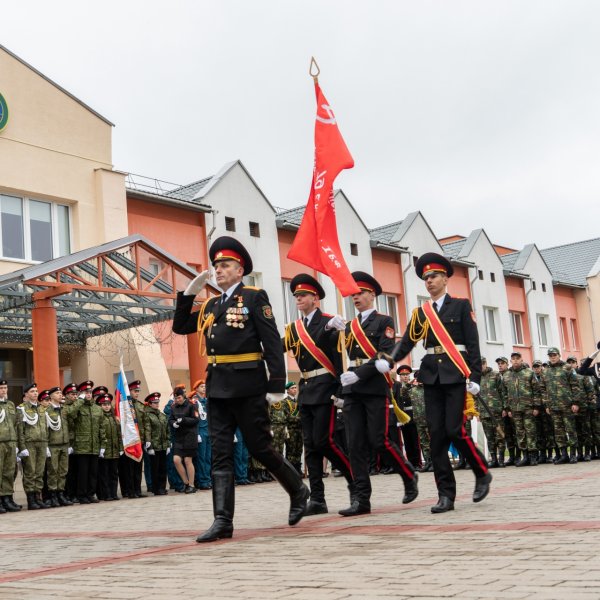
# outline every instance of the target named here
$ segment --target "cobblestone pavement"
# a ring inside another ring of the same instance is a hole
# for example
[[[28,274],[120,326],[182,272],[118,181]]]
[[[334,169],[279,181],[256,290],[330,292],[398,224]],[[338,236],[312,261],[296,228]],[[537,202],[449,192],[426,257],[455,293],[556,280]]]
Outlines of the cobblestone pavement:
[[[420,497],[409,506],[399,503],[404,490],[399,476],[373,476],[373,513],[350,519],[339,518],[336,511],[349,503],[344,480],[330,477],[325,481],[330,514],[305,518],[296,528],[287,527],[287,497],[277,483],[238,487],[234,539],[200,546],[194,542],[195,536],[212,522],[211,492],[131,500],[40,511],[0,515],[0,545],[2,552],[0,579],[1,600],[61,598],[127,599],[198,598],[362,599],[389,598],[473,598],[600,599],[600,501],[600,461],[574,465],[495,469],[491,494],[481,505],[472,503],[473,476],[470,471],[457,472],[459,495],[454,512],[433,516],[428,509],[437,500],[432,473],[420,474]]]

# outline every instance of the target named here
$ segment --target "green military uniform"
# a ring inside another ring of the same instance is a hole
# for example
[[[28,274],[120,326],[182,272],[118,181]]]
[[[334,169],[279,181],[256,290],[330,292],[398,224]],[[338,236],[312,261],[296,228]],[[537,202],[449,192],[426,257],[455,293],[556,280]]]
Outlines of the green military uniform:
[[[482,372],[479,397],[475,401],[486,437],[491,458],[489,466],[493,468],[504,467],[504,457],[506,445],[502,411],[505,405],[504,390],[500,373],[487,366]],[[491,414],[483,407],[481,399],[485,402]]]
[[[168,425],[168,416],[158,409],[158,400],[161,394],[155,393],[146,398],[147,403],[145,413],[145,427],[144,436],[147,441],[151,443],[148,456],[151,468],[151,472],[152,490],[155,495],[166,495],[167,472],[166,467],[166,452],[170,446],[170,435]],[[202,406],[199,400],[198,407]]]
[[[287,403],[283,400],[270,405],[269,410],[269,414],[271,422],[271,428],[273,439],[273,446],[278,453],[283,454],[286,436],[286,430],[289,407]]]
[[[14,481],[16,465],[17,433],[16,424],[17,410],[13,402],[5,398],[0,398],[0,510],[3,506],[4,511],[8,510],[12,512],[20,509],[13,508],[14,502],[12,498],[14,491]]]
[[[123,445],[120,425],[117,421],[112,411],[102,413],[104,418],[101,420],[105,441],[104,449],[105,447],[104,460],[111,460],[118,459],[123,451]],[[165,421],[167,418],[165,414]]]
[[[579,386],[582,402],[579,413],[576,416],[576,422],[578,434],[578,442],[579,450],[578,459],[587,462],[591,460],[592,448],[595,444],[594,437],[594,418],[597,412],[595,388],[594,383],[591,377],[574,374],[577,380]]]
[[[48,448],[48,440],[45,416],[42,407],[38,404],[33,404],[25,400],[17,409],[17,445],[20,451],[23,470],[23,486],[28,498],[30,508],[48,507],[45,503],[41,503],[40,497],[43,486],[43,480]],[[26,451],[27,455],[22,454]]]
[[[411,387],[410,393],[413,410],[413,419],[417,429],[420,448],[423,458],[423,466],[419,469],[421,472],[432,471],[433,467],[431,462],[430,445],[430,439],[425,410],[424,389],[423,384],[417,383]]]
[[[301,474],[301,467],[303,448],[303,435],[300,415],[297,398],[287,395],[284,401],[287,407],[287,415],[286,424],[287,428],[286,451],[286,457]]]
[[[65,406],[50,404],[46,409],[44,414],[47,428],[50,456],[47,460],[47,478],[48,488],[53,506],[70,505],[70,501],[63,502],[67,476],[69,460],[68,453],[70,438],[68,415],[69,408]]]
[[[554,432],[551,416],[543,409],[535,418],[537,435],[537,444],[539,455],[539,463],[544,464],[551,461],[552,457],[552,451],[555,447]],[[536,374],[534,369],[534,376],[537,383],[545,388],[542,373]],[[540,361],[535,361],[534,368],[537,362],[541,365]]]
[[[584,387],[586,391],[586,395],[588,408],[587,409],[590,416],[591,433],[590,438],[591,459],[596,459],[600,458],[599,454],[600,450],[600,412],[598,409],[597,399],[600,394],[600,390],[598,388],[599,384],[592,376],[585,376],[585,380]],[[588,391],[591,387],[591,393]]]
[[[578,441],[574,414],[571,406],[581,406],[581,395],[578,383],[571,373],[566,369],[564,361],[560,360],[555,363],[549,363],[544,373],[543,379],[545,383],[547,396],[545,405],[552,418],[556,443],[562,455],[556,460],[554,464],[577,463]],[[567,444],[571,450],[571,459],[567,455]],[[558,349],[552,348],[548,350],[559,354]]]
[[[502,383],[506,399],[506,405],[512,417],[516,433],[518,447],[522,451],[523,457],[515,466],[538,465],[537,438],[536,426],[533,412],[534,410],[543,411],[543,383],[537,380],[532,370],[524,365],[518,366],[513,365],[503,374]]]

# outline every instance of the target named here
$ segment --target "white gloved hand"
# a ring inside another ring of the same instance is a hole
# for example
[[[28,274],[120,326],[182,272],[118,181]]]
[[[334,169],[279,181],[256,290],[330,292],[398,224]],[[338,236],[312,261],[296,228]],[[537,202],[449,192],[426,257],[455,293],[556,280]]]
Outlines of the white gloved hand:
[[[16,457],[19,457],[19,449],[17,448],[15,448],[16,453]]]
[[[195,296],[202,290],[203,290],[209,278],[209,270],[205,270],[195,277],[188,285],[183,294],[187,296]]]
[[[74,450],[72,447],[69,447],[68,450],[68,455],[69,455],[73,454]]]
[[[334,401],[333,402],[335,407],[340,409],[343,408],[344,404],[344,399],[342,398],[334,397]]]
[[[179,424],[182,422],[182,418],[178,418],[177,421],[178,425]]]
[[[466,385],[466,391],[474,396],[478,394],[480,390],[480,386],[477,383],[473,382],[468,382]]]
[[[119,456],[122,456],[124,453],[124,451],[122,450],[120,451],[119,452]]]
[[[179,428],[179,424],[178,422],[174,422],[173,424],[173,428],[179,429],[177,428]]]
[[[153,456],[155,455],[155,450],[151,448],[147,451],[148,455]]]
[[[22,458],[27,457],[29,457],[29,451],[26,449],[24,449],[19,452],[18,456]]]
[[[350,386],[354,384],[359,381],[359,377],[357,376],[355,372],[349,371],[351,372],[345,372],[341,374],[340,379],[342,386]]]
[[[340,315],[336,315],[331,318],[328,322],[326,326],[327,329],[335,329],[339,331],[343,331],[346,327],[346,323],[344,319]]]
[[[237,443],[238,441],[238,439],[236,435],[234,433],[234,443]]]
[[[168,447],[166,451],[166,454],[169,455],[171,451],[171,447]]]
[[[385,374],[391,371],[392,368],[389,363],[386,359],[380,358],[375,361],[375,366],[378,372]]]
[[[201,443],[202,442],[202,438],[200,434],[198,434],[197,439],[198,443]]]
[[[145,442],[145,449],[147,450],[151,447],[151,443],[150,441],[146,441],[148,442]]]
[[[46,456],[47,458],[51,458],[51,452],[48,446],[46,449]]]
[[[275,403],[283,401],[285,399],[286,395],[285,393],[267,393],[266,396],[267,402],[268,400],[269,405],[271,405]]]
[[[105,450],[104,448],[101,448],[99,452],[99,456],[100,458],[104,458]]]

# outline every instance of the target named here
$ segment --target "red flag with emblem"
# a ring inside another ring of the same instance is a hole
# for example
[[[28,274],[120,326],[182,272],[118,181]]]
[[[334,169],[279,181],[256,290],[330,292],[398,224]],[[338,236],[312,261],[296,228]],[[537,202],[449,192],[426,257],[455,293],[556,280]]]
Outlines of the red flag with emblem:
[[[290,259],[305,265],[330,277],[343,296],[360,292],[347,266],[339,244],[337,229],[333,188],[334,180],[341,171],[354,166],[354,161],[341,135],[333,112],[317,82],[315,81],[317,108],[315,127],[315,156],[312,183],[309,197],[302,222],[287,256]]]

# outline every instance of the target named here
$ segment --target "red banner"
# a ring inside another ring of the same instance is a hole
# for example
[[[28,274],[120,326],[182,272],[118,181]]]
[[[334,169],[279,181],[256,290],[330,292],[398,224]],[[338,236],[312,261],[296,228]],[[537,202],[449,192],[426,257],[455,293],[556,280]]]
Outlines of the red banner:
[[[333,187],[334,180],[341,171],[354,166],[354,161],[342,137],[332,110],[317,83],[315,83],[317,110],[315,126],[315,158],[311,190],[301,225],[287,257],[329,276],[344,297],[360,292],[348,269],[339,244],[335,214]]]

